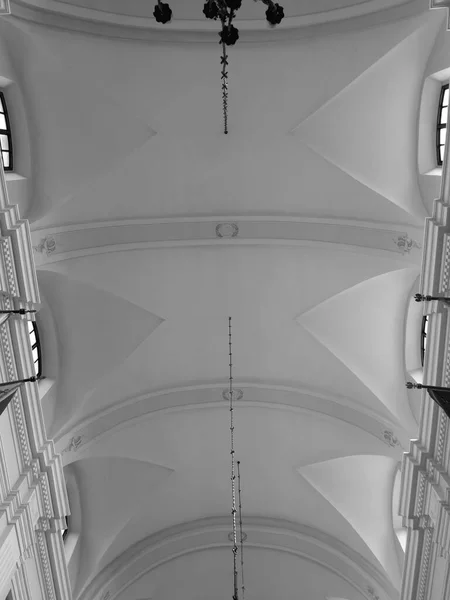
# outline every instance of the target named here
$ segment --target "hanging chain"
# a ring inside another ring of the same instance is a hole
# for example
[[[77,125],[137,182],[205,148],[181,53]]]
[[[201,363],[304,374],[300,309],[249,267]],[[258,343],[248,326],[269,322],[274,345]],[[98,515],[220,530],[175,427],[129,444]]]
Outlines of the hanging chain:
[[[222,100],[223,110],[224,130],[224,134],[228,134],[228,72],[227,68],[229,63],[228,62],[227,46],[224,39],[222,39],[222,52],[221,61],[222,69],[221,73],[222,85]],[[235,14],[233,10],[229,10],[225,0],[215,0],[219,10],[220,19],[223,31],[227,25],[227,18],[228,20],[228,26],[230,26]]]
[[[232,508],[233,542],[232,550],[233,554],[233,600],[238,600],[238,582],[237,559],[237,554],[238,550],[237,541],[236,509],[235,468],[234,434],[233,407],[233,387],[232,364],[232,352],[231,329],[231,317],[229,317],[229,385],[230,415],[231,465]]]
[[[244,569],[244,537],[243,533],[242,512],[241,489],[240,463],[241,461],[237,461],[238,481],[238,490],[239,512],[239,517],[240,537],[241,569],[241,581],[242,599],[240,600],[245,600],[245,592]]]
[[[222,83],[222,95],[223,111],[224,129],[224,133],[227,134],[228,132],[228,73],[227,69],[228,65],[228,57],[226,48],[226,44],[222,41],[222,54],[221,59],[222,71],[221,75]]]

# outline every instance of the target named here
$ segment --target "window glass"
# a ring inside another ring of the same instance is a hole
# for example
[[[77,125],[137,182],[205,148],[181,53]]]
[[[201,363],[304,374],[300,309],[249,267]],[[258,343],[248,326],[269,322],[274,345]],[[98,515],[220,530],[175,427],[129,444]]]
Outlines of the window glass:
[[[61,529],[61,534],[64,542],[65,542],[69,533],[70,520],[68,515],[65,519],[66,524],[64,529],[62,531]]]
[[[428,319],[430,318],[426,314],[423,318],[422,322],[421,339],[421,358],[422,366],[424,366],[425,355],[427,342],[428,324]]]
[[[2,152],[3,166],[5,171],[12,171],[13,167],[12,148],[12,136],[4,94],[0,91],[0,148]]]
[[[442,86],[439,102],[437,118],[436,144],[437,160],[438,166],[443,164],[445,145],[448,115],[449,105],[449,84]]]
[[[36,321],[28,321],[28,329],[31,348],[34,365],[35,373],[35,377],[41,377],[42,373],[42,363],[41,348],[39,338],[39,333],[37,327]]]
[[[38,349],[36,348],[34,348],[32,349],[33,359],[36,365],[36,363],[39,359]]]

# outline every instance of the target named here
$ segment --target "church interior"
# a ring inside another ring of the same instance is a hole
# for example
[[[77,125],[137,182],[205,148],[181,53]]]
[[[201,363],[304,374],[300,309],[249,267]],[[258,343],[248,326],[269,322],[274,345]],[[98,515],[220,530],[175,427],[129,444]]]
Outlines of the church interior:
[[[447,321],[450,288],[450,172],[446,149],[450,70],[450,0],[217,0],[0,0],[0,428],[0,600],[322,600],[444,600],[450,597],[450,442],[445,392],[450,389],[450,325]],[[229,44],[218,36],[233,31],[223,12],[232,16],[240,37]]]

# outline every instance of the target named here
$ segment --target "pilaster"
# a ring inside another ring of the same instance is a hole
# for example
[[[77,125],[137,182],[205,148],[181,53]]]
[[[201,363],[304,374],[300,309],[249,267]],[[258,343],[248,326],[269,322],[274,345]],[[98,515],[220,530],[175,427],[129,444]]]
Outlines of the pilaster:
[[[40,401],[38,382],[30,382],[0,390],[0,402],[8,400],[8,406],[0,417],[0,595],[11,590],[17,600],[70,600],[71,593],[61,532],[69,509],[61,459],[56,453],[53,442],[47,439]],[[0,164],[0,308],[39,310],[40,301],[28,222],[21,219],[17,207],[9,205],[3,170]],[[0,316],[0,381],[5,382],[28,378],[35,375],[27,324],[30,314],[23,315]]]
[[[401,600],[441,600],[447,596],[443,595],[448,587],[448,569],[450,545],[450,442],[449,420],[446,415],[431,398],[427,391],[423,389],[421,413],[418,438],[411,441],[409,452],[404,455],[403,461],[400,512],[403,518],[403,524],[408,527],[408,538],[406,551]],[[434,202],[433,217],[426,220],[420,294],[425,295],[450,297],[450,165],[446,154],[443,167],[442,197]],[[423,379],[423,384],[450,387],[450,336],[449,305],[441,301],[423,302],[424,314],[428,314],[428,328]]]

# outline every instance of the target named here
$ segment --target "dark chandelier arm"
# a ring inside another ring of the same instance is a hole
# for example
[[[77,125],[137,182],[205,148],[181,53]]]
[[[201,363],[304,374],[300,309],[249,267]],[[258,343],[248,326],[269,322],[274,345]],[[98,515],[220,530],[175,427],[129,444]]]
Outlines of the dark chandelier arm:
[[[430,389],[436,391],[450,391],[450,388],[440,386],[430,385],[426,385],[410,382],[406,382],[405,386],[409,389]]]
[[[40,380],[45,379],[45,377],[32,376],[28,378],[5,382],[0,382],[0,388],[7,387],[15,385],[20,385],[24,383],[32,382],[36,382]]]
[[[39,377],[37,376],[33,376],[29,378],[6,382],[0,382],[0,389],[9,387],[13,389],[8,390],[0,401],[0,416],[4,413],[15,396],[15,392],[22,383],[35,382],[46,378],[43,376]]]
[[[415,294],[414,298],[416,302],[424,302],[437,301],[441,301],[446,303],[450,302],[450,297],[445,297],[433,296],[429,295]]]
[[[38,312],[35,310],[28,310],[21,308],[22,309],[8,310],[0,310],[0,314],[18,314],[23,315]]]
[[[273,0],[260,0],[261,2],[270,8],[272,8],[274,7],[274,3]],[[256,1],[258,0],[254,0]]]

